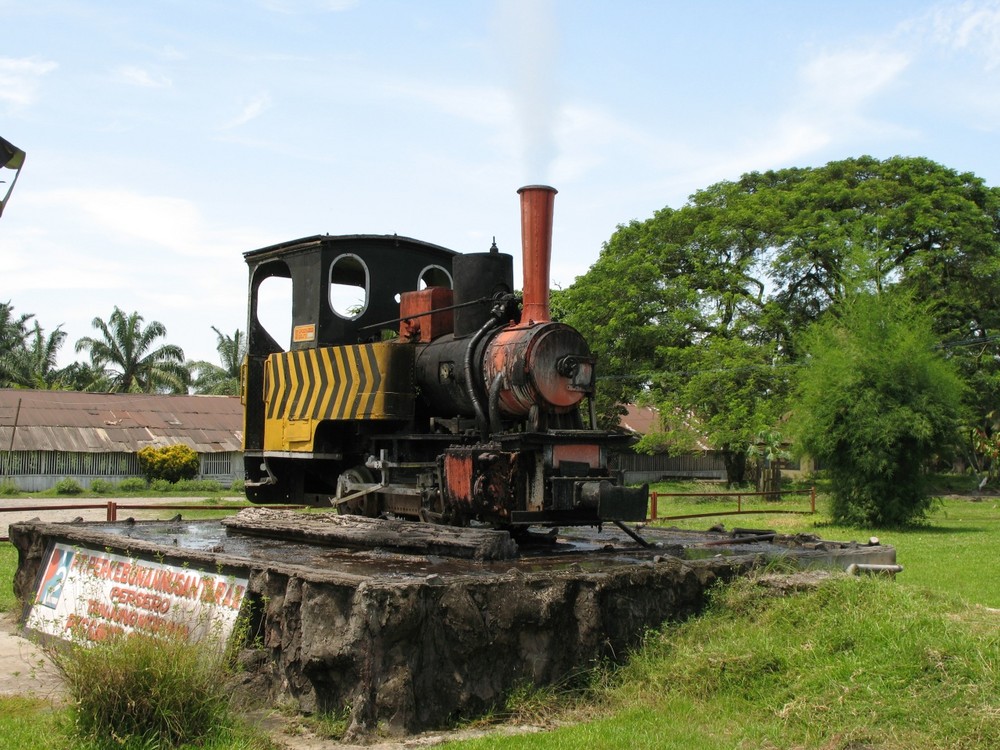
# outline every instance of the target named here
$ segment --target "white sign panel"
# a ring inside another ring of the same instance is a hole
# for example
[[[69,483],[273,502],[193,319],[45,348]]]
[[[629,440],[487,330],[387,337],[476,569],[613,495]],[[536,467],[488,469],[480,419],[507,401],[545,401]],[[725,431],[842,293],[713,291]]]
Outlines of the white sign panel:
[[[247,579],[113,554],[56,542],[49,552],[25,627],[36,632],[75,642],[94,642],[132,632],[178,637],[195,642],[209,636],[224,644],[233,630],[247,586]]]

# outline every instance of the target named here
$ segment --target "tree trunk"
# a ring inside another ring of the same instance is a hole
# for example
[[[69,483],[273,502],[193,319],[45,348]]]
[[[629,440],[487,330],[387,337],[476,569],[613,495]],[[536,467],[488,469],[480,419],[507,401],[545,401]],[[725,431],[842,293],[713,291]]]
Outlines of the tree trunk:
[[[747,459],[745,451],[735,451],[725,446],[722,450],[724,463],[727,475],[727,488],[731,488],[734,485],[742,484],[745,480]]]

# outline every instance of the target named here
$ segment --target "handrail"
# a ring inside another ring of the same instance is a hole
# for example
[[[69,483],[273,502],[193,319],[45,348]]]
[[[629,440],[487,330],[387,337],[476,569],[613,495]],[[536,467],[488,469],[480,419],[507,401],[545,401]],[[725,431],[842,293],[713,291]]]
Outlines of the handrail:
[[[729,515],[762,514],[782,513],[787,514],[816,514],[816,486],[804,490],[786,490],[782,491],[721,493],[705,492],[685,492],[667,493],[651,491],[649,498],[650,512],[646,522],[651,522],[659,520],[677,520]],[[717,511],[706,513],[663,516],[658,516],[658,500],[663,497],[735,497],[737,501],[737,511]],[[774,508],[762,510],[742,510],[742,497],[760,497],[794,495],[806,495],[810,496],[810,511]]]

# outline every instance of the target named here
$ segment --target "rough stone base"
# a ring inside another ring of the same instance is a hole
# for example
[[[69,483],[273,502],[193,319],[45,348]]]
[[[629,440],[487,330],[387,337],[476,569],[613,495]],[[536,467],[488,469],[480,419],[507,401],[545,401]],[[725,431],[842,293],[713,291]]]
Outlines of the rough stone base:
[[[732,565],[720,570],[671,561],[597,573],[526,575],[516,570],[485,580],[369,581],[355,587],[324,584],[269,571],[254,575],[249,588],[265,602],[262,637],[273,695],[294,698],[303,711],[324,711],[349,706],[355,728],[383,726],[396,733],[443,725],[455,717],[476,715],[495,707],[511,689],[523,682],[541,685],[559,682],[604,659],[621,659],[647,629],[691,614],[703,604],[706,588],[721,575],[733,575]]]
[[[241,537],[226,531],[217,521],[183,523],[141,522],[130,525],[21,523],[11,526],[11,539],[20,552],[14,590],[25,600],[31,599],[47,543],[54,540],[198,566],[224,566],[245,571],[250,579],[245,607],[250,626],[240,657],[247,687],[270,702],[292,703],[304,712],[349,711],[354,732],[378,727],[397,734],[444,726],[456,718],[477,715],[501,705],[509,691],[527,682],[539,685],[559,683],[604,660],[621,661],[648,629],[689,616],[703,606],[707,589],[777,555],[787,556],[795,550],[767,543],[770,554],[738,543],[728,556],[721,554],[725,535],[664,538],[658,549],[643,550],[622,535],[592,533],[573,554],[555,554],[551,548],[534,556],[524,551],[517,561],[487,562],[442,560],[435,557],[341,550]],[[849,560],[895,561],[891,547],[855,548]],[[682,550],[685,538],[711,557],[689,561],[663,554],[663,549]],[[796,552],[804,567],[813,559],[825,565],[839,550],[827,547]],[[182,542],[187,536],[198,540],[186,549]]]

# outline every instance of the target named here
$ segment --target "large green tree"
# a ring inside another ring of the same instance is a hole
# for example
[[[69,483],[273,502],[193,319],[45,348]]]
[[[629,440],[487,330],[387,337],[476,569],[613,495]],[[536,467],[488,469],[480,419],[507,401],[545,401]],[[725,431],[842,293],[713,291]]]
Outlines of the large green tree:
[[[954,365],[939,348],[932,317],[912,303],[905,294],[863,294],[845,301],[801,335],[803,357],[792,407],[791,429],[801,449],[820,460],[832,479],[833,516],[840,521],[881,526],[905,524],[923,517],[931,502],[924,481],[929,462],[956,439],[964,384]]]
[[[183,350],[176,345],[159,343],[166,335],[166,330],[162,323],[153,320],[144,326],[144,319],[137,311],[127,314],[116,306],[107,321],[95,317],[92,323],[100,337],[84,337],[76,342],[76,352],[89,351],[92,369],[106,373],[110,392],[185,392],[191,376],[185,364]]]
[[[697,191],[681,209],[663,209],[647,220],[618,227],[592,268],[556,298],[561,315],[585,333],[599,358],[600,386],[611,402],[645,398],[660,404],[663,412],[684,418],[688,413],[712,430],[710,437],[725,452],[739,479],[739,452],[747,449],[755,433],[746,416],[758,422],[782,411],[789,369],[798,359],[795,334],[853,295],[882,292],[897,286],[932,306],[934,330],[972,388],[968,391],[970,411],[982,426],[1000,406],[1000,189],[987,187],[976,175],[956,172],[926,159],[899,157],[883,160],[860,156],[815,168],[793,168],[750,174]],[[602,412],[612,418],[614,406],[605,401]]]
[[[246,354],[246,338],[243,332],[237,329],[232,336],[220,332],[216,327],[211,326],[217,337],[217,348],[222,366],[202,361],[190,362],[189,367],[195,375],[192,385],[196,393],[214,395],[240,395],[240,370]]]

